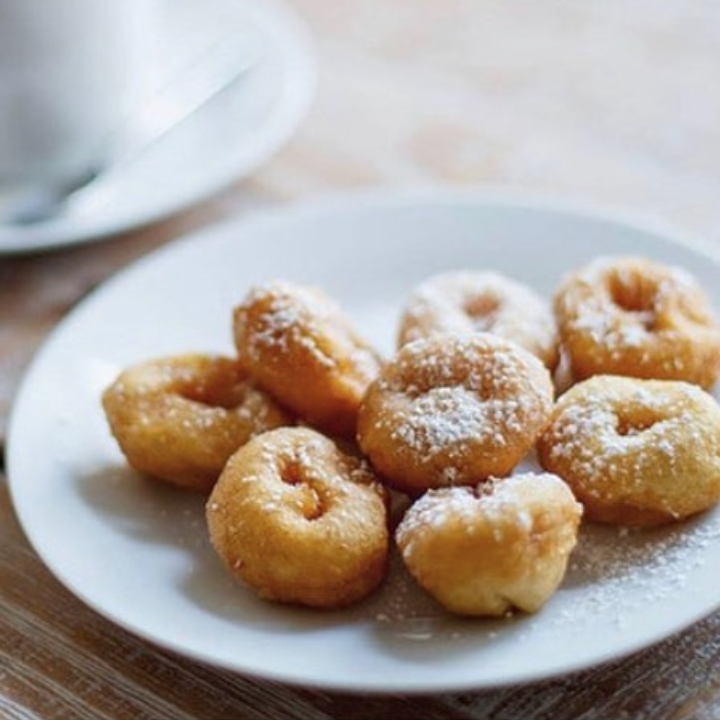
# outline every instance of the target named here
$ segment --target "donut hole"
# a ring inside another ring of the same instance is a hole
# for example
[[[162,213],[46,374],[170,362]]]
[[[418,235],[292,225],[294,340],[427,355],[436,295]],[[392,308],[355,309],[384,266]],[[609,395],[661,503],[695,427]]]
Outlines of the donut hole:
[[[471,321],[474,327],[479,331],[487,331],[494,327],[501,304],[499,298],[486,294],[482,294],[468,298],[463,305],[463,311]]]
[[[651,429],[655,425],[663,419],[654,413],[645,408],[639,408],[633,412],[625,412],[618,416],[618,421],[616,430],[618,435],[626,437],[636,436]]]
[[[611,275],[608,279],[608,291],[613,304],[624,313],[631,316],[648,331],[654,330],[657,318],[656,309],[657,288],[654,283],[636,273],[623,272]]]
[[[441,411],[446,413],[452,411],[452,405],[463,399],[472,399],[478,402],[483,402],[491,399],[497,394],[492,380],[484,377],[483,373],[478,374],[476,367],[470,362],[464,368],[460,362],[448,362],[444,369],[442,362],[437,366],[431,363],[400,376],[394,386],[394,390],[400,393],[414,404],[420,403],[430,411]],[[453,369],[448,371],[448,366]]]
[[[326,511],[326,503],[324,495],[319,488],[307,474],[304,467],[301,463],[295,461],[287,463],[281,470],[280,479],[284,484],[292,486],[296,497],[294,498],[299,510],[306,520],[311,521],[319,519]]]
[[[234,409],[244,403],[247,392],[247,385],[234,379],[222,378],[210,378],[204,383],[191,383],[179,385],[176,389],[177,395],[186,400],[212,408],[220,408],[228,410]]]

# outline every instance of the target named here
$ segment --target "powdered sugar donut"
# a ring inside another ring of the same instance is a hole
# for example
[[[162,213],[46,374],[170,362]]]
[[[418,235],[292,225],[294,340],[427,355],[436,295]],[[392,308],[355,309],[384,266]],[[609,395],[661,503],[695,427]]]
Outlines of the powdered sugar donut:
[[[179,486],[206,492],[211,489],[228,458],[254,435],[276,427],[292,424],[292,419],[268,394],[254,386],[236,361],[221,357],[200,355],[185,355],[146,362],[124,371],[103,395],[103,405],[112,431],[128,461],[135,469]]]
[[[399,346],[437,334],[450,333],[457,334],[489,332],[513,341],[541,359],[546,366],[553,370],[558,360],[558,340],[554,317],[548,303],[530,288],[503,275],[493,272],[473,272],[462,271],[441,274],[427,279],[411,294],[401,319],[399,334]]]
[[[428,492],[409,509],[397,530],[396,537],[405,564],[418,582],[451,612],[466,615],[500,616],[515,608],[528,612],[538,611],[560,585],[565,573],[569,555],[576,543],[582,508],[565,484],[553,474],[522,474],[498,481],[484,483],[475,488],[446,488]]]
[[[597,376],[575,386],[561,397],[553,413],[552,422],[540,439],[538,450],[542,466],[564,478],[584,506],[589,520],[632,526],[649,526],[682,519],[709,508],[720,499],[720,409],[713,398],[695,385],[671,381],[650,381],[611,376]]]
[[[580,380],[596,374],[614,374],[650,379],[685,380],[707,388],[714,384],[720,371],[720,330],[712,314],[707,297],[694,279],[685,271],[641,258],[613,257],[599,259],[568,276],[556,294],[555,307],[562,339],[569,356],[575,377]]]
[[[358,422],[358,442],[381,476],[395,488],[415,496],[428,489],[448,485],[473,485],[490,475],[507,475],[529,450],[548,421],[552,407],[553,389],[548,371],[538,359],[512,342],[490,334],[435,336],[405,345],[371,386],[361,406]]]
[[[307,428],[288,428],[267,433],[251,441],[230,459],[207,504],[207,516],[212,544],[231,572],[266,599],[321,608],[336,608],[356,602],[374,590],[383,579],[387,569],[389,538],[385,492],[365,462],[341,452],[332,441]]]
[[[368,386],[380,369],[380,358],[355,331],[348,319],[334,302],[319,289],[276,281],[252,289],[243,302],[234,312],[234,336],[240,359],[260,386],[272,393],[282,403],[297,413],[308,422],[331,434],[354,438],[358,406]]]

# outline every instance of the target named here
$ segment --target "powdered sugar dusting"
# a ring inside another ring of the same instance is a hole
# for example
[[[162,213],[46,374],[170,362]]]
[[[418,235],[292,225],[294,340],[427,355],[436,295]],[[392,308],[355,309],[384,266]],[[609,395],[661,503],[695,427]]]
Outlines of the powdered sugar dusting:
[[[577,545],[571,555],[566,576],[556,596],[539,614],[528,619],[518,615],[519,625],[512,619],[491,623],[476,623],[461,628],[461,637],[495,639],[518,633],[521,637],[539,633],[554,635],[559,632],[580,635],[595,627],[614,627],[620,632],[634,623],[638,615],[653,607],[676,601],[691,590],[696,576],[703,571],[707,557],[720,551],[720,518],[715,514],[702,516],[684,523],[651,530],[635,530],[583,523]],[[398,530],[398,541],[405,546],[405,552],[412,552],[412,536],[420,527],[444,523],[449,513],[472,516],[479,501],[471,488],[453,488],[448,490],[432,491],[413,506],[413,514],[406,514],[403,524]],[[425,595],[405,591],[396,596],[393,588],[392,596],[384,601],[382,607],[382,622],[404,628],[406,619],[420,616],[439,638],[449,631],[441,609],[428,609]],[[499,494],[492,501],[501,512],[518,510],[506,505],[510,499]],[[443,508],[431,499],[437,491],[451,496]],[[498,481],[496,488],[508,487],[513,478]],[[489,497],[482,499],[488,508]]]
[[[576,334],[589,340],[614,360],[619,360],[625,351],[632,352],[633,361],[646,366],[660,361],[657,355],[658,337],[670,338],[688,332],[686,322],[713,325],[705,297],[695,279],[682,268],[666,266],[643,259],[629,257],[602,257],[566,277],[558,296],[561,320],[565,336]],[[678,370],[682,369],[682,358],[663,358],[662,362]],[[694,308],[691,319],[686,316],[688,307]]]
[[[504,340],[484,333],[473,336],[447,336],[415,342],[405,346],[393,364],[377,383],[374,391],[382,398],[383,408],[374,417],[374,430],[380,437],[389,436],[401,452],[410,452],[422,463],[432,463],[442,454],[441,481],[446,484],[454,483],[468,452],[489,454],[517,444],[524,448],[550,409],[552,389],[547,372],[536,358]],[[540,382],[535,382],[535,373],[539,374]]]
[[[235,337],[241,357],[245,356],[255,366],[271,363],[286,363],[289,357],[297,363],[299,354],[321,373],[340,373],[365,385],[375,378],[380,368],[380,357],[354,330],[349,320],[337,304],[318,288],[281,281],[271,281],[251,289],[244,301],[235,311]]]
[[[702,391],[688,384],[676,383],[669,388],[664,384],[661,391],[653,382],[624,378],[595,378],[578,386],[560,401],[558,414],[544,437],[551,469],[557,462],[571,476],[582,482],[584,491],[600,498],[608,492],[608,478],[623,472],[623,486],[612,486],[615,493],[632,494],[634,487],[627,487],[628,482],[640,489],[645,472],[657,472],[658,463],[662,462],[666,474],[673,474],[679,452],[703,448],[704,429],[698,419],[698,403],[705,399]],[[635,414],[653,421],[635,428],[631,421]]]
[[[554,624],[571,626],[596,622],[599,615],[610,616],[617,626],[623,626],[632,614],[652,605],[678,596],[686,590],[690,576],[704,565],[703,555],[720,544],[720,524],[717,519],[702,518],[679,525],[655,530],[638,531],[593,525],[583,527],[578,545],[573,553],[563,587],[568,591],[563,608],[554,619]]]
[[[531,289],[499,273],[458,271],[446,273],[429,278],[418,287],[409,299],[401,324],[400,340],[402,344],[440,333],[460,333],[489,332],[514,341],[551,364],[556,356],[556,331],[554,318],[547,303]]]
[[[330,299],[323,295],[320,291],[279,281],[273,281],[264,285],[253,288],[248,294],[244,302],[245,306],[261,305],[263,309],[261,320],[253,329],[252,342],[247,344],[247,351],[252,354],[259,355],[269,350],[280,353],[287,352],[290,347],[301,347],[307,350],[316,362],[327,367],[333,367],[337,364],[334,358],[323,351],[318,339],[329,317],[339,312]]]
[[[392,436],[415,450],[427,449],[431,453],[451,445],[476,441],[488,442],[492,444],[504,445],[506,441],[500,429],[503,417],[507,415],[507,404],[497,400],[482,402],[476,394],[462,387],[433,389],[416,400],[397,426],[392,430]]]
[[[403,548],[403,554],[410,556],[413,551],[413,538],[429,529],[442,527],[451,519],[471,531],[479,514],[492,523],[511,519],[518,525],[529,530],[532,524],[532,519],[523,498],[528,481],[540,491],[550,492],[560,487],[570,496],[562,481],[556,476],[548,473],[521,473],[505,479],[492,479],[473,488],[469,487],[455,487],[429,491],[418,500],[406,514],[397,531],[397,541]]]

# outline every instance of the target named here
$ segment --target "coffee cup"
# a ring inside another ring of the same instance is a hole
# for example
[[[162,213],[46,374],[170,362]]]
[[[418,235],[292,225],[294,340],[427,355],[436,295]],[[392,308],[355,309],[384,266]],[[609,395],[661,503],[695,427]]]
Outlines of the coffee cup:
[[[156,17],[156,0],[0,0],[0,205],[42,188],[77,182],[101,162],[108,140],[142,91],[143,64],[146,60]]]

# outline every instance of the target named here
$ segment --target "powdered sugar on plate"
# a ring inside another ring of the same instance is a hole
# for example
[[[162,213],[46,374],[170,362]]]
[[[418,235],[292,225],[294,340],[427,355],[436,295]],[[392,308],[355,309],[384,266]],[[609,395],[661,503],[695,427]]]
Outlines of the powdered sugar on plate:
[[[706,555],[720,550],[720,517],[710,514],[679,524],[651,530],[633,530],[587,523],[582,525],[578,544],[571,555],[566,576],[556,596],[536,615],[514,614],[498,621],[458,620],[449,616],[422,591],[398,564],[396,576],[385,590],[372,619],[397,632],[416,631],[420,622],[423,635],[472,639],[477,642],[479,637],[495,642],[518,632],[523,637],[538,633],[584,634],[590,626],[609,624],[620,632],[649,609],[671,601],[681,602],[692,589],[692,575],[704,568]],[[459,513],[474,512],[478,500],[471,489],[455,488],[446,512]],[[417,514],[421,522],[442,523],[446,515],[436,507],[430,507],[425,515]],[[500,506],[508,500],[501,495],[497,497],[498,511],[508,510]],[[493,510],[484,499],[488,511]]]
[[[620,626],[631,620],[633,614],[676,596],[680,603],[686,591],[690,574],[704,565],[703,554],[720,545],[720,523],[717,518],[702,517],[679,525],[653,530],[633,530],[586,524],[581,531],[579,543],[573,553],[563,587],[567,592],[562,611],[556,614],[553,623],[570,626],[595,622],[598,614],[611,617],[615,624]],[[582,593],[574,592],[581,587]]]

